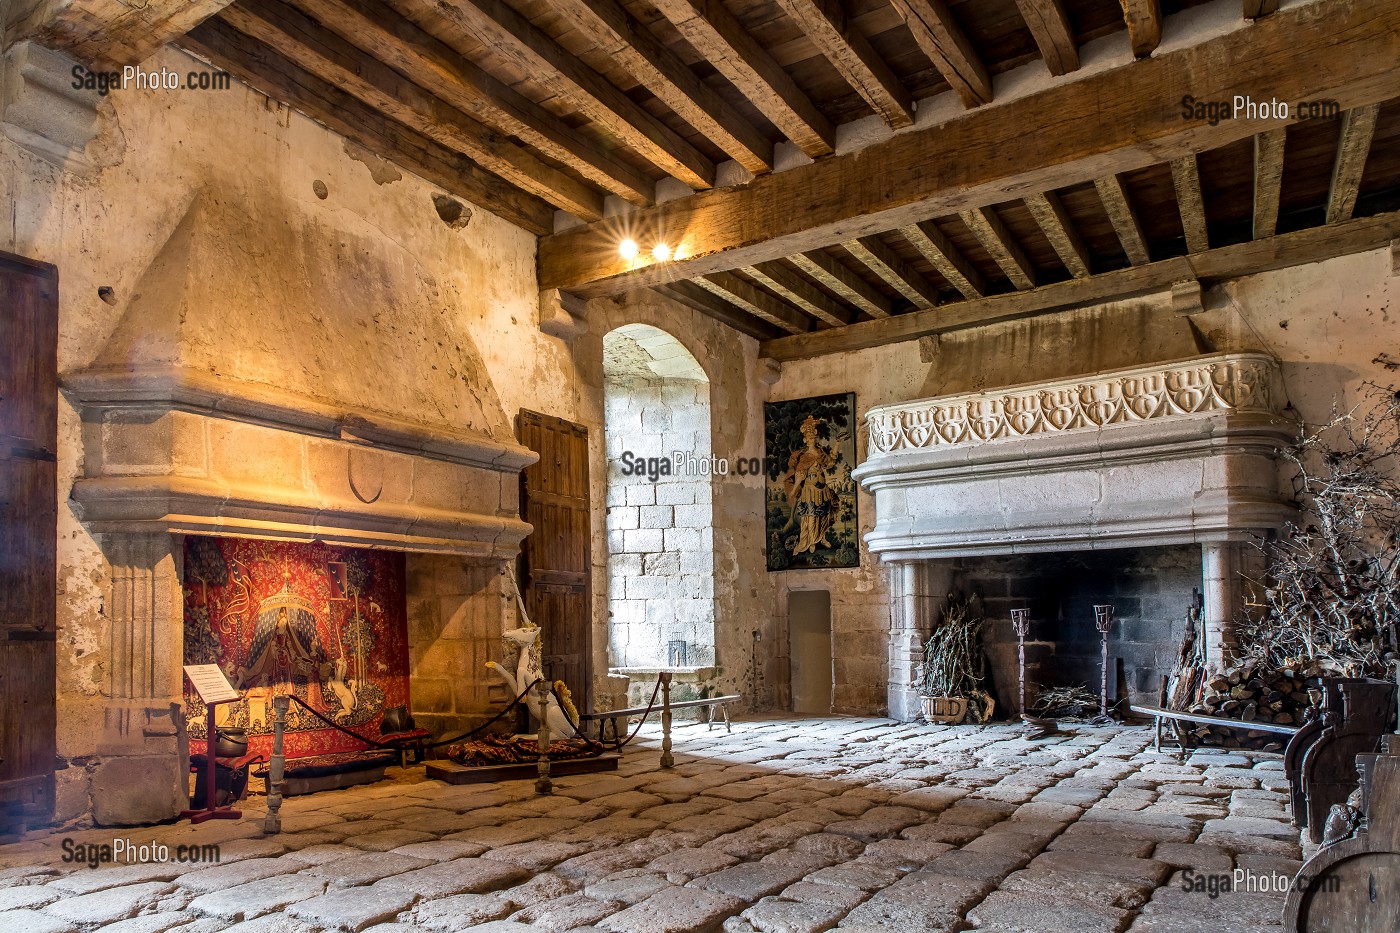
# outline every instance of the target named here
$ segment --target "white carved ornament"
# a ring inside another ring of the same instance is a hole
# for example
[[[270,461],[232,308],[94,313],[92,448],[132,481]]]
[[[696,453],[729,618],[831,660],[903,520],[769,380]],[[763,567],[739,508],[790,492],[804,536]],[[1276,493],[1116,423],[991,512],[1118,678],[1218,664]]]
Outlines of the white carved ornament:
[[[1218,355],[1184,362],[1164,368],[1138,369],[1101,374],[1088,380],[1066,380],[1038,386],[1020,387],[1001,394],[977,393],[932,399],[873,409],[867,415],[870,455],[1010,439],[1228,411],[1277,414],[1273,389],[1276,363],[1265,355]]]

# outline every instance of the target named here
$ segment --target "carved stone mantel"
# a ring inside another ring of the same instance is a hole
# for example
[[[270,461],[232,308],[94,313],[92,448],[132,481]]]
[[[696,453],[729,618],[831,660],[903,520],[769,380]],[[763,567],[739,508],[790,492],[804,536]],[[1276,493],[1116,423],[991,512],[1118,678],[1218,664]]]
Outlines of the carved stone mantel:
[[[871,550],[890,560],[1210,542],[1241,542],[1279,527],[1291,510],[1278,491],[1275,452],[1294,437],[1297,428],[1282,416],[1282,395],[1276,362],[1265,354],[1236,352],[1037,384],[876,407],[868,413],[869,457],[853,474],[875,498],[876,526],[865,538]]]
[[[200,533],[301,540],[449,554],[489,561],[514,559],[530,526],[518,518],[518,476],[538,456],[517,444],[478,433],[416,423],[365,410],[353,410],[271,387],[172,366],[148,366],[132,370],[98,369],[65,376],[63,389],[82,413],[85,468],[72,493],[82,519],[94,533]]]

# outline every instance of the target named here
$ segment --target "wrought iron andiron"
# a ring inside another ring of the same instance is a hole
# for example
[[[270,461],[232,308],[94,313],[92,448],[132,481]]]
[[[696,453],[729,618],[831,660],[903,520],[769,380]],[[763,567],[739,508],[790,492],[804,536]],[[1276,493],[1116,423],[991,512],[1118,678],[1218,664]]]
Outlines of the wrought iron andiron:
[[[1101,698],[1099,719],[1106,721],[1110,718],[1108,714],[1107,691],[1108,661],[1108,634],[1113,624],[1113,606],[1109,604],[1095,604],[1094,608],[1096,629],[1101,633]]]
[[[1029,630],[1029,610],[1024,608],[1010,610],[1012,627],[1018,638],[1018,667],[1019,707],[1022,717],[1026,716],[1025,695],[1025,663],[1024,640]]]

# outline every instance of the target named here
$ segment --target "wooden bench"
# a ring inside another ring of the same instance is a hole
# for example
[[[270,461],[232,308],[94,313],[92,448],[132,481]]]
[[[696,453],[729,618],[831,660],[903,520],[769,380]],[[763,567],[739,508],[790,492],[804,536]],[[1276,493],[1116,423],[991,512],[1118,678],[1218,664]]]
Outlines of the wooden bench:
[[[1162,729],[1164,720],[1171,724],[1179,750],[1184,753],[1195,745],[1182,723],[1188,722],[1245,731],[1260,731],[1292,736],[1297,733],[1300,727],[1280,724],[1237,720],[1223,717],[1170,710],[1158,707],[1130,705],[1128,710],[1143,716],[1150,717],[1154,720],[1155,750],[1160,752],[1162,744]]]
[[[596,731],[593,737],[598,741],[605,741],[605,725],[610,728],[614,742],[621,737],[626,728],[619,728],[619,721],[632,717],[645,715],[648,711],[648,707],[636,707],[618,710],[584,713],[580,715],[581,723],[596,723]],[[665,709],[675,710],[679,708],[708,707],[707,731],[714,727],[714,708],[718,707],[727,732],[732,733],[732,726],[727,710],[727,704],[742,699],[738,694],[711,697],[692,700],[665,703],[652,711],[661,712]]]

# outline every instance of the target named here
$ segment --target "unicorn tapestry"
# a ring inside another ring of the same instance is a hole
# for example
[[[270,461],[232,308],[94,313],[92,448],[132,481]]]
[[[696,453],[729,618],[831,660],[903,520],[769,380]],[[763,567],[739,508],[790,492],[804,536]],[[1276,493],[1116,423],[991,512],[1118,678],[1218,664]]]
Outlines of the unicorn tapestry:
[[[185,538],[184,571],[185,664],[218,663],[244,699],[216,708],[219,727],[246,729],[251,752],[270,752],[273,695],[290,694],[332,722],[376,739],[384,710],[409,703],[404,560],[403,554],[324,545],[191,536]],[[325,724],[295,701],[288,712],[286,755],[290,758],[364,749],[363,744]],[[193,754],[203,752],[208,730],[205,708],[187,681],[184,701]]]

